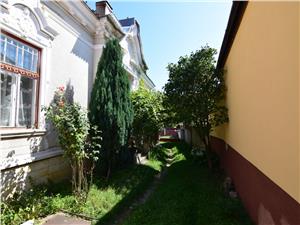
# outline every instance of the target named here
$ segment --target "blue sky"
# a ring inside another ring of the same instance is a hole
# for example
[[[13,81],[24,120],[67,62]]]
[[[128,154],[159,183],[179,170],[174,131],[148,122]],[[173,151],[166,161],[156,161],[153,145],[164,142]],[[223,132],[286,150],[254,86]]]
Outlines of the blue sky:
[[[168,79],[168,72],[166,69],[167,63],[176,63],[179,57],[201,48],[201,46],[208,45],[219,50],[221,46],[229,15],[231,6],[231,1],[215,2],[185,1],[187,2],[179,1],[163,0],[165,1],[109,1],[117,18],[122,19],[129,17],[135,17],[140,24],[143,49],[146,62],[149,68],[147,72],[148,76],[152,79],[156,86],[156,90],[161,90]],[[95,8],[95,1],[87,1],[90,7]]]

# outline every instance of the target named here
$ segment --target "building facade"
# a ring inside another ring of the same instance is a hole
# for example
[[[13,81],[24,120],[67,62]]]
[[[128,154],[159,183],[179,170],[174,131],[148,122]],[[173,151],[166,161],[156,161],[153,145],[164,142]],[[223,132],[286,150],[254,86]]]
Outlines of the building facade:
[[[225,69],[225,74],[227,89],[226,103],[229,111],[229,123],[216,131],[213,138],[213,147],[220,154],[223,167],[232,178],[235,186],[249,214],[255,223],[261,225],[277,225],[281,224],[292,225],[300,224],[300,103],[300,44],[300,2],[245,2],[234,2],[232,8],[217,66]]]
[[[132,89],[135,90],[138,88],[140,80],[143,80],[145,86],[149,89],[154,89],[155,86],[151,79],[147,76],[146,72],[148,68],[144,58],[141,39],[140,34],[140,27],[137,21],[133,18],[129,18],[121,20],[120,21],[125,35],[120,43],[123,49],[124,53],[123,63],[126,70],[129,75],[130,80],[132,85],[131,86]]]
[[[112,9],[107,1],[97,2],[95,11],[91,10],[83,1],[46,1],[34,0],[30,1],[16,0],[2,0],[0,4],[1,10],[1,57],[0,68],[1,76],[0,121],[1,177],[2,197],[9,197],[15,192],[23,190],[29,187],[31,182],[36,183],[65,179],[70,173],[68,162],[62,157],[63,153],[57,142],[55,131],[48,128],[41,110],[42,106],[47,106],[52,101],[56,88],[64,85],[70,92],[75,101],[87,109],[99,59],[106,41],[112,38],[118,38],[123,45],[126,35],[121,24],[112,12]]]

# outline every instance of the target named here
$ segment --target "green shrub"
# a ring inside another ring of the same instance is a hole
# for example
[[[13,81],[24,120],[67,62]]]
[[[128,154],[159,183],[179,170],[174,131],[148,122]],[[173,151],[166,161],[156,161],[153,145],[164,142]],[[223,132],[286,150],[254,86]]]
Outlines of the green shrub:
[[[162,103],[163,99],[163,93],[156,91],[147,89],[142,81],[139,88],[131,93],[131,100],[133,105],[134,113],[134,118],[132,126],[132,134],[134,138],[137,148],[141,150],[146,153],[153,148],[158,141],[158,136],[159,130],[163,127],[164,111],[165,110]]]
[[[148,158],[151,160],[165,162],[165,160],[167,156],[166,151],[167,149],[161,146],[162,145],[158,145],[154,147],[148,152]]]
[[[102,162],[96,164],[99,169],[104,166],[107,178],[109,178],[112,171],[120,164],[122,164],[119,159],[119,154],[122,149],[126,148],[129,134],[133,119],[133,113],[132,104],[130,98],[130,86],[127,72],[126,71],[123,66],[123,53],[118,39],[111,39],[106,42],[102,55],[98,64],[96,76],[91,94],[91,100],[89,104],[89,118],[92,125],[96,125],[101,129],[103,138],[101,142]]]
[[[76,195],[81,196],[86,194],[88,188],[87,175],[84,169],[84,162],[88,159],[93,163],[98,160],[98,156],[100,147],[100,143],[101,138],[97,129],[97,127],[91,127],[87,117],[87,113],[79,104],[75,103],[71,99],[67,98],[68,94],[65,92],[64,87],[59,87],[55,93],[53,102],[47,107],[43,108],[47,120],[51,122],[57,131],[60,145],[64,152],[64,156],[68,159],[72,169],[72,183],[73,191]],[[92,175],[93,165],[89,173]],[[90,131],[93,136],[88,136]]]
[[[54,212],[58,210],[55,205],[52,204],[52,197],[47,195],[47,189],[45,185],[39,185],[41,186],[36,186],[28,191],[20,195],[15,195],[13,199],[11,199],[7,202],[1,202],[1,221],[3,225],[7,224],[8,225],[12,225],[19,224],[27,220],[34,219],[45,216]]]

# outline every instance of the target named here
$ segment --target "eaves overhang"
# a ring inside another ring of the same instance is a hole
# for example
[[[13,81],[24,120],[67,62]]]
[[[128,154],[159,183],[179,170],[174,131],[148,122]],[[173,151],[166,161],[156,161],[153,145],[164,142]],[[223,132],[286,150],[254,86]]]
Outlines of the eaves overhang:
[[[122,27],[118,20],[116,19],[115,15],[111,14],[108,14],[107,17],[110,22],[111,22],[114,27],[118,32],[120,35],[119,39],[120,37],[120,39],[124,37],[125,35],[125,34],[122,29]]]
[[[222,69],[224,66],[228,56],[233,43],[238,30],[245,11],[248,3],[248,1],[233,1],[229,18],[227,26],[223,40],[217,64],[217,69]]]

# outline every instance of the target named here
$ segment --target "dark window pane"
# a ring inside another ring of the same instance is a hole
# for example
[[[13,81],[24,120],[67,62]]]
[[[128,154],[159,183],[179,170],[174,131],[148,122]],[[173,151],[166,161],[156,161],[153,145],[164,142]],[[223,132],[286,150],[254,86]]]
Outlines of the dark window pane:
[[[1,78],[0,83],[1,81],[0,98],[0,126],[10,126],[12,122],[11,119],[12,121],[12,90],[15,80],[12,76],[1,73]]]
[[[0,57],[1,61],[4,61],[4,54],[5,48],[5,44],[4,40],[1,39],[1,50],[0,48],[1,54],[1,59]]]
[[[18,55],[17,66],[22,68],[23,66],[23,55],[22,50],[23,52],[22,45],[18,44],[18,48],[17,52],[18,50]]]
[[[31,70],[32,62],[32,54],[27,51],[24,51],[24,55],[23,68],[28,69],[26,70]]]
[[[34,55],[33,58],[32,70],[33,72],[37,72],[37,59],[38,59],[37,55]]]
[[[21,77],[20,82],[20,86],[19,105],[19,109],[18,122],[19,126],[23,126],[30,127],[33,125],[33,121],[34,107],[34,87],[35,81],[32,79],[25,77]]]
[[[11,43],[7,42],[6,51],[6,57],[5,61],[10,64],[15,65],[16,63],[16,46]]]

